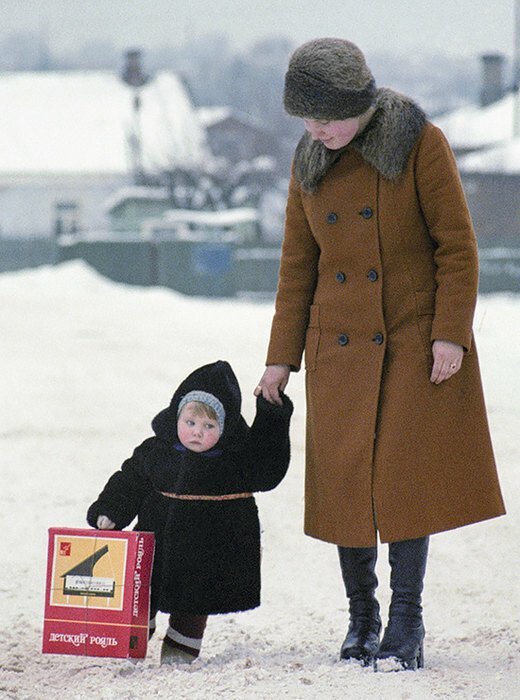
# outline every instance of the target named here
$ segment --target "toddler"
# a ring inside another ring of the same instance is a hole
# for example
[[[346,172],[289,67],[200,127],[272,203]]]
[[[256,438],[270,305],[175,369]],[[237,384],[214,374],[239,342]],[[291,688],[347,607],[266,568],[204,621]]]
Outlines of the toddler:
[[[151,587],[150,637],[154,632],[156,611],[169,613],[169,626],[161,648],[161,663],[192,662],[199,654],[208,615],[253,609],[260,604],[260,526],[253,492],[274,489],[285,476],[290,459],[289,425],[293,407],[289,397],[282,395],[282,405],[272,404],[257,396],[255,420],[249,428],[241,414],[241,394],[236,376],[228,362],[218,361],[196,369],[184,380],[174,394],[169,407],[161,411],[152,421],[154,436],[146,439],[110,478],[102,492],[88,510],[87,523],[98,529],[124,529],[137,516],[136,530],[155,532],[156,546]]]

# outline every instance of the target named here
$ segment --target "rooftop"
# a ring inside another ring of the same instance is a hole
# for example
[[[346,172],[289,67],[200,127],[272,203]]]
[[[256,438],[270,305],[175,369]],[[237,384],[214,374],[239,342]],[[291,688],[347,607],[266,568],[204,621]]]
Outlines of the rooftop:
[[[131,165],[129,142],[135,113],[133,107],[134,91],[112,71],[54,71],[50,72],[13,72],[0,75],[0,173],[2,177],[17,176],[69,174],[111,174],[128,172]],[[205,156],[204,133],[184,87],[175,74],[169,71],[161,71],[140,90],[140,125],[143,165],[148,170],[162,169],[177,163],[198,162]]]
[[[475,149],[499,144],[513,138],[514,109],[520,110],[520,101],[519,94],[510,92],[501,99],[485,107],[481,107],[477,105],[469,105],[433,119],[434,123],[442,129],[454,150],[463,150]]]

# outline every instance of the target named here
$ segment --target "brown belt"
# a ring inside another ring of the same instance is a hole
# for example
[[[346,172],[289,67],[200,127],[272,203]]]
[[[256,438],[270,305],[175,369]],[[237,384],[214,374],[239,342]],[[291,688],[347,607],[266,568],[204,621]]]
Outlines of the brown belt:
[[[159,492],[164,496],[171,498],[186,500],[219,501],[224,500],[228,500],[253,497],[253,493],[248,492],[232,494],[212,495],[179,494],[168,492]]]

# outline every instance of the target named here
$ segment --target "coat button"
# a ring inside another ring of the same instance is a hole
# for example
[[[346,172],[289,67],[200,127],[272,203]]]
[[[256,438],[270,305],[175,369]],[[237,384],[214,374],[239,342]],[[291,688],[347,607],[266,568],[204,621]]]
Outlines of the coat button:
[[[329,212],[327,215],[327,222],[331,224],[333,224],[337,222],[338,217],[336,213],[334,212]]]
[[[363,218],[365,219],[369,219],[373,216],[373,212],[372,208],[368,207],[365,207],[360,213]]]
[[[367,274],[368,279],[373,282],[375,282],[378,278],[378,274],[376,270],[372,269],[370,269]]]
[[[384,341],[384,337],[383,334],[379,333],[376,333],[372,339],[374,343],[378,345],[382,345]]]
[[[345,334],[340,334],[338,337],[338,343],[340,346],[344,346],[348,344],[349,340],[348,336]]]
[[[337,282],[342,283],[344,283],[346,279],[346,277],[344,273],[342,272],[337,272],[335,277],[336,277]]]

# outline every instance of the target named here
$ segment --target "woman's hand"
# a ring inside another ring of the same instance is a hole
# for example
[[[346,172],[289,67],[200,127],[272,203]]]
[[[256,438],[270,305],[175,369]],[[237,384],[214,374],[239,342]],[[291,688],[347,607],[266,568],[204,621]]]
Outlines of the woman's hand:
[[[463,356],[463,347],[449,341],[439,340],[435,340],[432,345],[433,361],[433,365],[430,380],[432,383],[439,384],[454,375],[461,367]]]
[[[289,380],[290,372],[290,367],[287,365],[268,365],[257,386],[254,391],[255,396],[262,394],[263,398],[272,403],[282,406],[282,401],[280,397],[280,391],[283,392]]]

